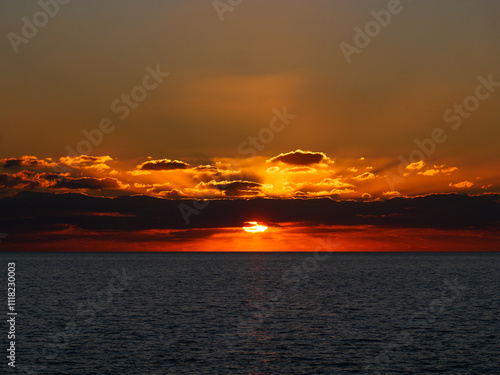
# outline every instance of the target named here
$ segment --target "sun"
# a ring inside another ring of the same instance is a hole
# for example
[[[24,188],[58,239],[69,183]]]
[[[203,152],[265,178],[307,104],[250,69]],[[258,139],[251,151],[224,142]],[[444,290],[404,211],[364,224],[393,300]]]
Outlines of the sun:
[[[250,226],[244,226],[243,228],[246,232],[253,233],[257,233],[266,231],[268,228],[268,226],[263,225],[259,225],[259,223],[257,222],[252,221],[250,222],[245,222],[252,225]]]

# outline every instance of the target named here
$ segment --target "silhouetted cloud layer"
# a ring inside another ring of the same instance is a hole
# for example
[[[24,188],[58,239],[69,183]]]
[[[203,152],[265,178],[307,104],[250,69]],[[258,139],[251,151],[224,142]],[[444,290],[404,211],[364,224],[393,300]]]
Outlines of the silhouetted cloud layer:
[[[122,186],[118,180],[111,178],[91,178],[87,177],[79,178],[71,178],[65,177],[58,180],[52,188],[58,189],[62,188],[73,189],[118,189]]]
[[[4,232],[31,232],[68,227],[102,231],[107,230],[133,230],[238,227],[248,220],[259,220],[271,223],[300,222],[311,226],[324,225],[334,225],[353,226],[365,225],[386,227],[458,229],[463,228],[489,228],[498,227],[500,220],[500,194],[473,196],[453,194],[442,194],[411,198],[400,197],[381,201],[364,202],[348,201],[335,201],[330,199],[284,200],[280,199],[220,200],[203,201],[183,200],[170,200],[144,196],[125,196],[114,198],[93,197],[76,193],[57,194],[21,192],[14,196],[0,198],[0,217]],[[187,225],[179,208],[180,204],[190,207],[192,211]],[[73,181],[72,184],[85,184],[81,181]],[[114,185],[114,182],[104,181],[100,183],[109,183]],[[97,183],[88,181],[89,185]],[[242,185],[241,189],[249,188]]]

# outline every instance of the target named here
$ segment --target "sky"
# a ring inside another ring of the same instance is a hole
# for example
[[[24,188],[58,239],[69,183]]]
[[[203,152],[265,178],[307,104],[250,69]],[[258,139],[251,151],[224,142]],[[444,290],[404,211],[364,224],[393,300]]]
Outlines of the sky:
[[[283,199],[293,206],[296,200],[323,199],[336,202],[357,201],[368,205],[397,198],[409,200],[430,195],[489,197],[488,204],[496,208],[500,186],[498,143],[500,132],[500,50],[498,46],[500,3],[494,0],[347,1],[261,0],[82,1],[44,0],[19,2],[7,1],[0,3],[0,51],[0,104],[0,206],[7,206],[14,195],[34,193],[42,205],[49,195],[72,193],[109,199],[134,195],[166,200],[222,200]],[[494,215],[477,225],[487,231],[499,220]],[[224,227],[240,227],[245,220],[265,219],[249,215]],[[70,224],[66,216],[56,223],[79,231],[81,223]],[[316,225],[327,225],[316,217],[308,218]],[[0,222],[9,227],[8,214]],[[34,224],[33,233],[43,230]]]

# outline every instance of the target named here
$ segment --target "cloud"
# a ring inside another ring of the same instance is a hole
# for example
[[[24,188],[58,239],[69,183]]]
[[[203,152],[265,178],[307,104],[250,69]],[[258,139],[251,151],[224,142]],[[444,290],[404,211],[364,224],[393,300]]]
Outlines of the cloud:
[[[359,181],[363,181],[376,178],[374,177],[376,176],[372,173],[370,172],[364,172],[364,173],[355,177],[354,178],[354,179]]]
[[[190,168],[190,165],[181,161],[177,160],[163,159],[159,159],[157,160],[153,160],[145,162],[138,166],[139,170],[150,171],[162,171],[167,170],[186,169]]]
[[[303,191],[299,190],[294,192],[291,196],[307,199],[307,198],[324,197],[336,197],[343,194],[353,193],[355,191],[351,189],[330,189],[332,190],[314,191]]]
[[[266,173],[277,173],[298,174],[313,174],[318,173],[318,169],[314,167],[306,166],[298,166],[281,169],[279,166],[274,166],[266,168]]]
[[[190,228],[240,227],[241,223],[255,217],[274,223],[297,222],[306,222],[319,225],[341,225],[345,226],[366,225],[379,227],[464,228],[486,228],[499,225],[500,219],[500,205],[496,201],[500,199],[500,194],[473,196],[457,194],[433,194],[428,196],[412,198],[401,197],[380,201],[339,201],[328,199],[238,199],[214,200],[197,215],[191,215]],[[11,233],[26,231],[44,231],[50,218],[50,224],[65,228],[70,227],[92,230],[116,230],[127,231],[153,229],[165,229],[186,228],[187,225],[179,209],[179,200],[164,199],[145,196],[126,196],[115,198],[98,198],[83,194],[58,194],[22,192],[14,196],[0,198],[0,216],[7,232]],[[94,214],[89,221],[89,213],[117,213],[113,216]],[[170,193],[165,193],[166,197],[176,195],[174,188]],[[50,210],[44,210],[39,207],[50,207]],[[189,199],[186,204],[191,204]]]
[[[387,191],[382,193],[384,194],[382,195],[387,196],[401,196],[401,193],[397,191]]]
[[[422,161],[412,163],[406,166],[406,169],[413,170],[419,170],[423,168],[426,164],[425,162],[421,160]]]
[[[340,178],[324,178],[323,180],[317,183],[306,182],[304,183],[289,183],[288,186],[292,186],[296,190],[300,190],[305,192],[316,191],[323,191],[335,189],[350,188],[354,187],[353,185],[345,182]]]
[[[26,187],[33,182],[31,179],[22,172],[16,174],[9,174],[5,173],[0,175],[0,188],[22,188]],[[26,172],[28,171],[23,171]]]
[[[20,158],[8,158],[0,159],[0,163],[2,167],[6,168],[29,167],[45,167],[50,166],[55,164],[51,158],[43,159],[39,159],[36,157],[27,155]]]
[[[441,173],[448,174],[450,174],[456,171],[458,171],[458,168],[456,167],[447,167],[449,168],[445,168],[441,169]]]
[[[20,172],[12,174],[0,174],[0,187],[5,188],[23,190],[48,189],[46,188],[57,189],[90,189],[94,190],[111,189],[119,189],[123,188],[122,183],[116,179],[112,178],[100,178],[86,177],[74,178],[69,176],[69,174],[43,173],[38,173],[25,170]]]
[[[69,166],[77,166],[81,167],[90,166],[96,164],[104,164],[108,161],[112,161],[114,159],[109,156],[97,156],[82,155],[78,156],[70,156],[62,157],[58,160],[62,163]]]
[[[473,182],[467,181],[461,181],[463,182],[454,183],[456,184],[450,183],[449,185],[450,187],[461,188],[469,188],[473,186],[474,184]]]
[[[217,166],[213,165],[200,165],[193,168],[194,170],[208,172],[213,172],[215,173],[220,171],[220,170]],[[219,164],[221,164],[220,162]]]
[[[148,171],[136,170],[132,170],[134,171],[130,171],[126,172],[134,176],[146,175],[150,175],[152,173]]]
[[[280,172],[280,168],[276,166],[272,166],[274,167],[270,167],[266,169],[266,173],[276,173]]]
[[[440,170],[434,169],[429,169],[424,172],[418,172],[418,174],[428,176],[432,176],[436,175],[440,173]]]
[[[172,189],[172,190],[161,191],[159,194],[161,197],[174,199],[183,198],[186,196],[181,190],[176,189]]]
[[[170,198],[229,198],[240,197],[251,198],[265,196],[271,198],[310,198],[339,196],[343,198],[362,199],[362,193],[370,193],[372,197],[385,199],[393,197],[395,193],[382,193],[387,190],[398,190],[405,195],[416,195],[433,191],[450,192],[460,188],[467,188],[465,181],[475,181],[471,175],[463,173],[463,184],[455,179],[456,185],[447,175],[457,172],[458,168],[439,164],[424,166],[419,162],[413,177],[402,181],[389,189],[386,183],[375,170],[369,171],[366,163],[357,159],[338,159],[334,171],[332,161],[322,152],[297,150],[272,157],[260,156],[253,158],[203,158],[184,161],[169,159],[144,159],[138,163],[133,161],[120,161],[109,156],[68,156],[58,159],[40,159],[34,156],[1,159],[1,165],[9,165],[8,169],[0,169],[0,173],[5,172],[0,179],[1,196],[12,195],[18,190],[52,191],[52,189],[87,189],[85,193],[97,196],[117,196],[125,194],[142,194]],[[493,191],[498,189],[497,179],[474,170],[482,179],[478,187],[494,183]],[[374,162],[375,166],[386,163],[385,159]],[[97,180],[76,180],[90,177]]]
[[[59,163],[55,162],[50,158],[40,159],[35,156],[27,156],[29,155],[18,158],[8,158],[0,159],[0,166],[7,168],[27,167],[31,169],[50,168],[61,170],[61,164],[66,167],[77,168],[102,170],[111,168],[105,163],[114,159],[109,156],[91,156],[87,155],[73,156],[68,156],[59,158]],[[70,168],[65,168],[65,170],[70,171]]]
[[[268,162],[282,162],[286,164],[296,165],[303,166],[307,166],[311,165],[318,164],[323,161],[331,161],[325,154],[321,152],[317,152],[305,151],[298,149],[298,150],[286,153],[282,153],[268,160]]]
[[[36,173],[32,171],[24,170],[17,173],[11,174],[3,173],[5,174],[0,174],[0,187],[10,189],[30,189],[45,188],[49,187],[54,184],[57,179],[61,178],[61,175],[50,173]]]
[[[200,165],[187,170],[186,171],[193,180],[197,182],[209,182],[213,180],[220,181],[231,181],[235,180],[250,181],[258,181],[261,179],[250,169],[244,173],[241,169],[236,169],[229,164],[216,162],[215,165]]]
[[[331,197],[354,192],[354,185],[345,182],[340,178],[325,178],[319,182],[287,182],[277,196],[282,196],[306,198],[325,197]]]
[[[293,168],[288,168],[281,170],[281,172],[288,173],[315,173],[318,171],[314,168],[308,167],[291,167]]]
[[[456,171],[458,171],[458,167],[451,167],[445,168],[445,165],[439,165],[441,166],[434,165],[434,168],[428,169],[426,171],[422,172],[423,171],[418,172],[419,175],[430,176],[434,176],[440,174],[446,174],[448,175]]]
[[[201,185],[207,187],[211,187],[215,189],[221,190],[225,196],[229,196],[233,197],[238,196],[251,196],[260,195],[261,193],[262,184],[256,182],[250,181],[238,181],[222,182],[212,181],[206,184],[201,182]]]
[[[51,188],[58,189],[100,189],[98,190],[107,189],[118,189],[122,188],[122,184],[118,180],[114,178],[96,178],[86,177],[78,178],[64,177],[56,182],[56,184]]]
[[[134,187],[139,188],[148,188],[146,192],[156,194],[158,193],[162,193],[163,192],[172,190],[172,186],[168,181],[167,183],[159,184],[145,185],[147,184],[134,183]]]
[[[70,168],[85,169],[96,170],[94,171],[103,172],[110,168],[106,163],[114,159],[108,155],[102,156],[79,155],[81,156],[68,156],[59,158],[60,163]]]

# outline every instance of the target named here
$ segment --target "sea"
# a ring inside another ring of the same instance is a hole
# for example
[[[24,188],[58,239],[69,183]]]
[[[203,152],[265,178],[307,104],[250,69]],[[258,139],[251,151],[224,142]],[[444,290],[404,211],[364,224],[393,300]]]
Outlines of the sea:
[[[185,253],[24,253],[1,253],[4,324],[0,341],[4,353],[1,366],[5,373],[66,375],[99,374],[198,374],[500,374],[500,253],[309,253],[305,252]],[[8,263],[15,263],[15,287],[14,310],[8,310],[7,287]],[[15,316],[14,340],[8,338],[11,316]],[[15,363],[7,359],[12,340],[15,348]]]

